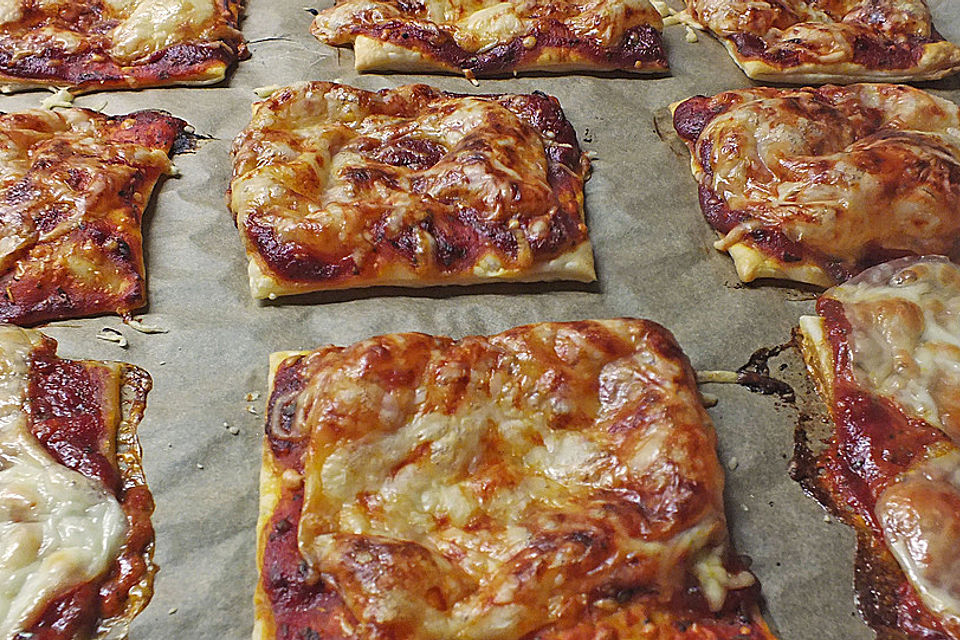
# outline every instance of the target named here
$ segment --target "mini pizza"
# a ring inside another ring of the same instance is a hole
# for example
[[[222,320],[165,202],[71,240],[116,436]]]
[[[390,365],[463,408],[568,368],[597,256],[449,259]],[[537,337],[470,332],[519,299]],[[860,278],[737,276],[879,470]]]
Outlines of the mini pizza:
[[[456,638],[464,640],[575,639],[773,639],[757,610],[758,586],[730,547],[723,507],[723,474],[716,455],[716,438],[688,361],[669,332],[652,322],[629,319],[528,325],[496,335],[452,339],[411,333],[379,336],[345,348],[329,346],[310,352],[273,354],[261,480],[255,640]]]
[[[242,3],[237,0],[1,0],[0,5],[0,84],[6,92],[45,86],[69,87],[74,92],[187,84],[210,84],[222,80],[227,70],[237,59],[247,54],[241,34],[237,29]]]
[[[143,213],[157,180],[173,168],[168,155],[187,123],[161,111],[143,111],[121,116],[107,116],[82,108],[55,111],[37,110],[0,115],[0,321],[22,324],[115,312],[124,316],[146,303],[141,224]]]
[[[725,92],[712,97],[697,96],[673,106],[673,125],[690,150],[692,172],[699,185],[699,198],[704,216],[721,237],[715,247],[732,255],[740,279],[778,278],[824,286],[840,283],[871,265],[907,255],[941,254],[960,259],[960,109],[954,104],[914,88],[900,85],[863,84],[793,89],[757,88]]]
[[[228,200],[248,256],[251,293],[256,299],[312,291],[381,285],[420,286],[475,283],[497,280],[595,280],[592,252],[584,219],[583,187],[590,165],[557,101],[543,94],[470,96],[446,93],[421,84],[373,93],[337,84],[313,82],[282,89],[254,105],[252,122],[233,143],[234,170]]]
[[[320,41],[334,46],[353,45],[357,71],[453,72],[474,76],[488,76],[520,71],[568,72],[575,71],[622,71],[646,73],[667,71],[668,65],[661,37],[662,19],[647,0],[591,0],[585,3],[568,0],[485,1],[481,0],[429,0],[412,2],[405,0],[337,0],[334,6],[317,14],[311,31]]]
[[[87,640],[94,638],[125,638],[127,625],[150,601],[155,567],[153,561],[152,498],[144,480],[136,431],[151,384],[150,377],[137,367],[120,363],[64,360],[56,355],[57,342],[36,331],[0,324],[0,553],[0,639]]]
[[[796,477],[819,501],[857,530],[858,546],[856,582],[862,614],[880,637],[939,640],[960,639],[960,459],[960,267],[942,257],[903,258],[870,269],[843,285],[827,291],[817,302],[817,315],[801,318],[803,355],[834,422],[833,434],[821,451],[814,452],[799,431]]]
[[[687,9],[680,15],[685,21],[718,37],[735,61],[751,79],[793,83],[932,80],[956,73],[960,68],[960,47],[943,39],[933,26],[930,12],[924,0],[687,0]]]

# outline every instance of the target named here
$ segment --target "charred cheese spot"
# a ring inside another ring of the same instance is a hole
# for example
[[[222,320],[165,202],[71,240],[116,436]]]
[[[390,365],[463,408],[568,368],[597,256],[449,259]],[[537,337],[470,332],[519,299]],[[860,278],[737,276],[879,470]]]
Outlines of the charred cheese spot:
[[[694,98],[675,107],[675,125],[691,149],[692,172],[700,184],[702,209],[707,220],[723,237],[716,248],[731,252],[744,282],[759,277],[787,278],[820,285],[837,283],[874,264],[905,255],[941,254],[960,259],[960,110],[954,104],[905,85],[864,85],[791,90],[761,88],[727,92],[709,99]]]
[[[328,612],[314,611],[314,627],[326,626],[332,616],[349,615],[370,637],[388,633],[400,638],[516,639],[569,626],[594,616],[593,602],[647,593],[663,604],[696,593],[693,617],[712,619],[727,608],[728,593],[753,586],[752,574],[733,568],[723,512],[722,473],[715,455],[715,436],[699,401],[692,371],[669,332],[646,321],[621,320],[528,326],[487,337],[469,337],[459,341],[416,334],[385,335],[344,348],[326,348],[290,361],[277,371],[274,397],[287,398],[291,372],[300,380],[293,422],[285,431],[299,434],[295,452],[267,458],[268,480],[302,464],[303,494],[296,541],[302,560],[344,603]],[[262,583],[275,625],[303,614],[287,610],[283,591]],[[261,540],[269,557],[277,553],[264,538],[270,511],[261,515]]]
[[[583,209],[583,187],[588,165],[577,144],[575,134],[554,100],[544,96],[456,96],[419,85],[374,94],[326,82],[288,87],[255,106],[253,121],[235,142],[230,202],[251,262],[251,289],[255,297],[315,290],[384,284],[424,285],[465,283],[490,279],[594,279]]]
[[[910,80],[935,79],[960,71],[960,47],[943,40],[933,27],[929,10],[923,0],[845,0],[828,3],[804,0],[789,3],[745,0],[687,0],[688,18],[721,38],[738,64],[751,78],[797,82],[813,82],[863,80]]]

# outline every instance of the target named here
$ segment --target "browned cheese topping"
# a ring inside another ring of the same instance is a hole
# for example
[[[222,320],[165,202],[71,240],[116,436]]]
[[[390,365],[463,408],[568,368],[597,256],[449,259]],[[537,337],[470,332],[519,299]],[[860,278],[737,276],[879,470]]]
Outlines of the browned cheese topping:
[[[594,279],[593,260],[583,213],[583,184],[590,166],[556,100],[543,95],[466,96],[444,93],[421,84],[373,93],[341,85],[317,82],[282,89],[255,106],[252,122],[234,142],[234,174],[229,201],[250,260],[250,285],[255,298],[316,290],[390,284],[418,286],[504,280]]]

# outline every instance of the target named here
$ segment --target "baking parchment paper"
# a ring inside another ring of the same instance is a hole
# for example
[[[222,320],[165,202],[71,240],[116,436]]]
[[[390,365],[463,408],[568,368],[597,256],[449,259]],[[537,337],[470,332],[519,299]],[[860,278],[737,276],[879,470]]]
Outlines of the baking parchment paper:
[[[672,75],[650,79],[633,77],[545,76],[482,81],[478,89],[459,76],[356,75],[350,50],[340,52],[317,43],[307,32],[312,18],[301,0],[249,0],[243,28],[253,53],[222,86],[94,94],[78,97],[76,104],[118,113],[161,107],[189,121],[199,133],[211,136],[196,152],[175,158],[182,176],[163,181],[146,216],[145,235],[150,304],[146,321],[169,330],[163,334],[140,335],[113,317],[58,322],[47,327],[65,357],[126,360],[148,369],[155,384],[140,431],[148,479],[156,500],[157,562],[160,568],[152,603],[132,625],[133,640],[227,640],[248,638],[251,633],[258,476],[268,354],[273,351],[349,343],[383,332],[416,331],[456,336],[496,332],[524,323],[624,316],[650,317],[672,330],[697,369],[736,369],[758,348],[787,341],[799,315],[812,311],[812,296],[782,286],[741,286],[729,258],[710,247],[715,237],[701,216],[687,158],[658,137],[654,116],[674,100],[751,85],[717,41],[701,33],[697,43],[686,42],[682,25],[665,30]],[[223,196],[230,176],[229,150],[232,139],[248,121],[254,88],[311,79],[338,80],[372,90],[418,81],[461,92],[546,92],[559,98],[585,149],[597,153],[585,201],[600,279],[595,285],[539,284],[402,290],[384,289],[329,293],[267,303],[253,301],[247,290],[245,256]],[[853,602],[853,534],[833,521],[787,475],[798,411],[795,407],[733,385],[706,387],[721,399],[712,411],[727,472],[727,510],[737,551],[750,556],[766,597],[767,616],[785,640],[865,640],[874,636],[857,618]],[[956,0],[929,0],[940,32],[960,43],[960,7]],[[44,93],[0,97],[0,111],[37,106]],[[119,328],[130,341],[127,349],[94,338],[103,326]],[[924,85],[938,94],[960,102],[960,79]]]

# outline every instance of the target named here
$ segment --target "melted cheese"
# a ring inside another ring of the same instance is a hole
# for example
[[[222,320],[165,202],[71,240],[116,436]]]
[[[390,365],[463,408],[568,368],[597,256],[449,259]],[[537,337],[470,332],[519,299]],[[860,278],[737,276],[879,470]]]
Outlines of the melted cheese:
[[[130,62],[176,43],[185,41],[196,35],[200,28],[215,15],[215,0],[139,0],[135,2],[125,2],[119,3],[130,13],[116,27],[111,34],[112,46],[110,50],[112,56],[119,61]]]
[[[754,584],[749,572],[730,574],[721,563],[728,552],[722,501],[722,477],[709,420],[699,403],[690,368],[659,344],[666,331],[642,321],[621,321],[533,325],[488,338],[476,337],[459,342],[413,334],[383,336],[332,354],[328,348],[305,360],[307,385],[298,398],[294,432],[311,434],[304,466],[304,501],[297,538],[302,556],[334,585],[357,621],[372,628],[405,628],[404,638],[517,639],[567,616],[576,617],[588,604],[584,594],[625,589],[657,592],[664,602],[686,587],[692,574],[713,609],[722,608],[728,591]]]
[[[957,252],[954,240],[960,232],[960,110],[954,103],[906,86],[866,85],[792,90],[761,88],[727,92],[714,97],[711,105],[723,111],[709,122],[692,147],[692,168],[696,178],[722,197],[727,206],[747,218],[730,232],[718,248],[737,254],[738,269],[746,280],[762,276],[789,277],[820,285],[831,281],[820,262],[834,261],[851,271],[877,249],[920,254]],[[760,268],[739,247],[756,248],[748,232],[760,229],[778,233],[823,259],[818,262],[804,255],[789,263],[772,256],[773,265]]]
[[[926,452],[927,457],[897,479],[879,495],[875,509],[887,545],[927,608],[955,635],[960,634],[960,555],[956,552],[960,533],[960,320],[960,266],[938,257],[901,259],[871,268],[852,280],[825,293],[824,297],[839,301],[850,327],[846,337],[852,370],[857,386],[874,395],[889,398],[907,414],[939,428],[953,440]],[[827,397],[832,397],[834,368],[832,349],[820,318],[806,317],[801,322],[810,362]]]
[[[474,51],[488,47],[498,43],[508,42],[525,33],[528,29],[516,12],[513,4],[506,2],[503,2],[471,13],[457,23],[455,33],[458,44],[466,50]]]
[[[945,260],[927,259],[920,261],[899,261],[882,265],[864,273],[860,278],[830,290],[825,296],[841,301],[852,330],[849,339],[853,367],[858,384],[873,393],[890,398],[912,415],[939,427],[960,446],[960,267]]]
[[[21,0],[0,0],[0,25],[4,24],[18,22],[21,18],[23,9]]]
[[[53,460],[29,431],[23,408],[30,351],[36,346],[39,333],[4,326],[0,331],[0,638],[11,638],[26,630],[51,599],[75,586],[96,578],[106,570],[118,552],[126,531],[126,517],[116,499],[95,482]]]
[[[884,492],[877,504],[877,512],[887,544],[927,607],[940,617],[945,627],[955,634],[960,632],[960,554],[957,549],[960,538],[960,450],[953,450],[946,454],[927,461]]]

